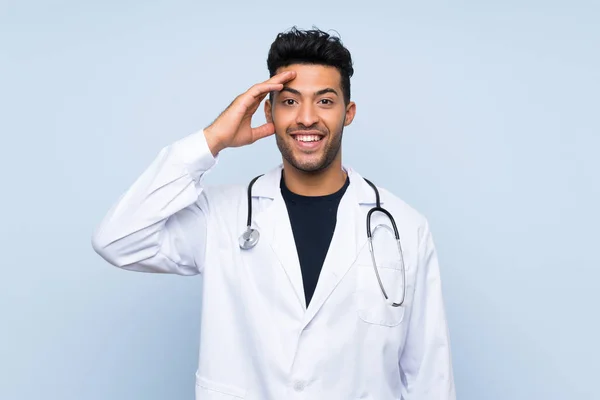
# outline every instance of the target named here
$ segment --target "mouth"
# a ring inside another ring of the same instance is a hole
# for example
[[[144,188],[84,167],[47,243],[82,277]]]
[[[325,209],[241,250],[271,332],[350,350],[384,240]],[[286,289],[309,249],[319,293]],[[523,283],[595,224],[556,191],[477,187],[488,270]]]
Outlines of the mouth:
[[[326,136],[322,132],[318,131],[304,131],[302,132],[295,132],[290,135],[293,139],[299,149],[304,150],[314,150],[320,147],[323,142],[323,138]]]

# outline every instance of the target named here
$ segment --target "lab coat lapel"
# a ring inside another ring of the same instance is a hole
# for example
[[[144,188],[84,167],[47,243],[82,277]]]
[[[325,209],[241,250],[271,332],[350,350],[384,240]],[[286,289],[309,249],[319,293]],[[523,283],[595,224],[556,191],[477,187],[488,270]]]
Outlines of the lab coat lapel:
[[[360,205],[365,183],[359,175],[347,168],[350,178],[350,184],[338,207],[337,219],[333,237],[321,271],[315,292],[305,315],[304,324],[308,325],[349,270],[355,261],[359,250],[366,242],[366,225],[363,224],[366,214]]]
[[[350,180],[350,184],[338,207],[336,226],[313,297],[308,308],[306,306],[302,275],[294,237],[286,205],[280,192],[281,165],[257,181],[253,190],[253,197],[264,198],[271,203],[256,212],[253,223],[261,233],[261,239],[269,244],[288,278],[295,297],[304,312],[304,326],[308,325],[352,266],[362,248],[366,245],[366,216],[369,208],[375,205],[375,196],[372,189],[356,171],[346,167]]]
[[[288,278],[295,297],[304,311],[306,306],[300,265],[292,229],[286,205],[281,194],[279,186],[281,174],[281,166],[267,174],[256,182],[256,190],[253,190],[253,197],[265,197],[272,198],[271,204],[258,212],[253,223],[258,228],[261,233],[261,240],[267,241],[278,259],[280,265],[284,270]]]

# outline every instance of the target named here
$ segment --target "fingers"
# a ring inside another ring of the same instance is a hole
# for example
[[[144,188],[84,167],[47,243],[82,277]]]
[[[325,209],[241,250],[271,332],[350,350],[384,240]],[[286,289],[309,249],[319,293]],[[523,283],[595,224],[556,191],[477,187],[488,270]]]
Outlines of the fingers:
[[[278,91],[282,89],[284,84],[295,78],[297,72],[293,71],[288,71],[275,75],[268,80],[264,82],[255,85],[248,90],[249,94],[256,99],[262,96],[263,99],[266,94],[272,91]]]
[[[256,112],[259,107],[260,104],[266,95],[267,94],[264,94],[253,100],[249,107],[247,107],[247,113],[252,115]]]
[[[267,123],[255,128],[252,128],[252,132],[253,142],[254,142],[260,139],[273,135],[275,132],[275,128],[273,123]]]
[[[288,71],[281,73],[274,76],[268,80],[253,86],[237,98],[237,103],[243,105],[243,110],[238,110],[243,113],[249,110],[255,111],[259,104],[266,96],[268,94],[273,91],[279,91],[283,89],[284,83],[294,79],[296,75],[296,71]]]
[[[267,82],[278,83],[283,84],[295,78],[296,76],[296,72],[292,70],[288,71],[286,71],[275,75],[265,82]]]
[[[296,77],[296,71],[287,71],[276,75],[261,83],[256,84],[235,99],[229,106],[215,121],[212,125],[219,124],[223,126],[223,131],[229,133],[222,136],[228,137],[227,143],[231,142],[241,130],[245,132],[243,135],[244,139],[237,142],[247,144],[247,140],[253,142],[276,133],[273,123],[267,123],[255,128],[251,128],[250,123],[253,115],[257,110],[261,102],[270,92],[282,90],[285,83]],[[247,136],[249,132],[251,137]]]
[[[240,104],[243,108],[239,111],[244,114],[249,111],[253,112],[257,109],[259,104],[266,96],[269,92],[274,91],[278,91],[282,89],[283,85],[279,84],[270,84],[264,83],[262,84],[258,84],[252,87],[246,92],[239,96],[234,103]]]
[[[265,83],[258,84],[249,89],[248,93],[251,95],[254,100],[260,99],[262,100],[269,92],[274,91],[279,91],[283,88],[283,84],[279,83],[269,83],[265,82]]]

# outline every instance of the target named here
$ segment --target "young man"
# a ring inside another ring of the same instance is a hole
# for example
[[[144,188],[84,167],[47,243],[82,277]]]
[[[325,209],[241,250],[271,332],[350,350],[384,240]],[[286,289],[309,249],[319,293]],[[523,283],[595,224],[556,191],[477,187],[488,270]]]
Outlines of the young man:
[[[278,35],[268,54],[269,80],[255,85],[237,98],[211,125],[164,148],[153,163],[111,209],[92,237],[94,249],[109,262],[126,270],[203,276],[203,292],[199,363],[196,375],[196,399],[302,399],[455,400],[449,340],[436,253],[426,219],[392,194],[373,185],[341,161],[342,130],[353,121],[357,106],[350,99],[350,77],[354,74],[350,53],[338,39],[318,30],[304,31],[294,29]],[[224,149],[248,145],[274,134],[284,163],[248,184],[232,187],[205,187],[202,180]],[[252,129],[251,118],[268,94],[264,107],[267,124]],[[368,242],[368,232],[373,234],[373,243]]]

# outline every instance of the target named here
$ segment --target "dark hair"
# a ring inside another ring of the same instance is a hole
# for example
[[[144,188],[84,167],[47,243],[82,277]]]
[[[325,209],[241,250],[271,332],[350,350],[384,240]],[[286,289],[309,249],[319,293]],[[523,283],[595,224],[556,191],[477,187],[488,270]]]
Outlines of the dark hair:
[[[350,53],[343,45],[340,39],[318,29],[300,30],[294,27],[290,30],[278,34],[269,51],[267,61],[270,77],[274,76],[278,68],[285,67],[294,64],[311,64],[331,66],[337,68],[341,75],[341,85],[346,105],[350,100],[350,78],[354,72]]]

